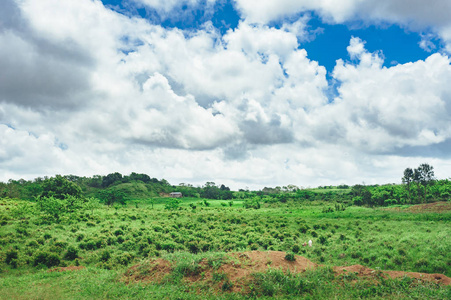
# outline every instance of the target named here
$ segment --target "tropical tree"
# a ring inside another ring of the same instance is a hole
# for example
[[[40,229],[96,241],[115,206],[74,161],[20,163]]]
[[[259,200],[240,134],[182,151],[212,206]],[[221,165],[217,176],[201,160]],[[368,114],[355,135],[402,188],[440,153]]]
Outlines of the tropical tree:
[[[411,183],[413,182],[414,178],[414,171],[410,168],[406,168],[404,171],[404,175],[402,179],[402,183],[405,184],[406,188],[406,189],[408,192],[409,201],[411,202],[412,201],[411,196]]]
[[[107,189],[108,190],[103,190],[98,193],[97,196],[103,203],[109,206],[114,205],[112,204],[118,203],[124,205],[127,199],[126,195],[123,191],[119,190]]]
[[[52,197],[59,199],[65,199],[71,196],[76,199],[82,198],[82,190],[77,184],[70,181],[64,177],[60,175],[55,175],[57,176],[51,178],[45,179],[42,183],[42,192],[40,196],[43,198],[47,198]]]

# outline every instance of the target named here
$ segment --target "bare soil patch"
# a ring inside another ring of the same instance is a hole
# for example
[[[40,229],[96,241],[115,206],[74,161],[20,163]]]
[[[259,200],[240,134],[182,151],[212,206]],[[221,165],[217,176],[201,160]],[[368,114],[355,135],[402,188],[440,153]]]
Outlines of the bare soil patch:
[[[126,271],[124,279],[125,283],[136,282],[161,282],[163,278],[167,275],[172,271],[172,267],[170,262],[162,259],[154,259],[145,264],[141,264],[133,266]]]
[[[204,258],[199,264],[199,272],[192,274],[187,274],[183,280],[193,283],[200,282],[213,282],[213,276],[219,274],[224,274],[224,279],[219,282],[214,283],[218,287],[226,281],[230,281],[233,285],[232,291],[239,292],[245,289],[246,284],[253,279],[252,274],[266,271],[270,268],[275,269],[281,269],[286,272],[297,273],[302,273],[309,269],[314,269],[320,266],[301,256],[296,256],[296,261],[289,261],[285,259],[286,252],[276,251],[251,251],[247,252],[228,253],[228,259],[217,269],[212,268]],[[441,274],[431,274],[411,272],[374,270],[361,265],[353,265],[351,266],[339,266],[333,267],[334,273],[338,276],[349,276],[349,278],[358,277],[372,280],[376,280],[381,277],[386,278],[401,278],[406,276],[424,281],[447,285],[451,285],[451,278]],[[168,261],[161,259],[155,259],[142,264],[137,265],[128,269],[124,276],[125,283],[140,282],[160,282],[168,275],[172,272],[175,265]]]
[[[389,208],[386,210],[393,210],[406,212],[419,213],[423,213],[427,212],[434,213],[443,213],[450,212],[451,210],[451,202],[447,201],[441,201],[443,202],[438,202],[421,204],[415,205],[405,208],[398,208],[400,207],[393,208]]]
[[[342,266],[333,267],[335,274],[339,276],[343,276],[355,274],[357,276],[361,278],[376,279],[379,277],[387,278],[389,277],[393,279],[398,278],[402,278],[406,276],[412,278],[418,279],[424,281],[431,282],[444,285],[451,285],[451,278],[448,277],[442,274],[432,274],[412,272],[398,271],[384,271],[371,269],[361,265],[344,266],[343,268]]]

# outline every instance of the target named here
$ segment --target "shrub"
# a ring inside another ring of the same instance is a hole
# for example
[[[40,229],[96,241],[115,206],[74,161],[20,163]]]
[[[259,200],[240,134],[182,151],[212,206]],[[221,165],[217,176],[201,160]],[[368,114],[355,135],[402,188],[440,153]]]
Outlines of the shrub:
[[[303,234],[308,233],[306,232],[310,229],[309,226],[308,226],[304,224],[300,225],[299,231],[302,233],[305,233]]]
[[[119,236],[124,234],[124,232],[120,229],[118,229],[114,231],[114,235]]]
[[[6,254],[5,262],[9,265],[11,265],[11,263],[13,260],[17,260],[18,256],[18,251],[14,249],[11,249],[7,251]]]
[[[75,247],[71,246],[69,246],[65,254],[64,255],[64,259],[69,260],[76,260],[74,259],[78,258],[78,251]]]
[[[59,259],[58,255],[51,253],[53,254],[49,254],[47,258],[46,265],[47,267],[58,266],[60,263],[60,257]]]
[[[116,262],[120,264],[125,266],[129,264],[133,258],[133,257],[130,253],[126,252],[123,253],[123,254],[117,257],[116,258]]]
[[[293,253],[299,253],[300,249],[299,245],[296,244],[292,246],[292,249]]]
[[[84,234],[80,233],[78,236],[77,234],[76,241],[79,242],[84,239],[85,235],[84,237]]]
[[[30,241],[27,245],[27,247],[32,248],[37,248],[39,245],[37,241],[35,240]]]
[[[199,246],[197,241],[188,241],[190,242],[186,243],[186,246],[191,253],[195,254],[199,252]]]
[[[324,245],[325,244],[327,243],[327,238],[324,236],[320,236],[319,239],[319,243]]]
[[[294,261],[296,260],[295,255],[294,253],[287,253],[285,257],[286,260],[290,261]]]
[[[109,251],[108,250],[105,250],[101,253],[100,260],[106,262],[111,258],[111,255]]]
[[[44,265],[45,265],[50,268],[50,267],[59,265],[60,263],[60,261],[59,256],[53,253],[43,252],[38,252],[35,256],[33,260],[33,266]]]

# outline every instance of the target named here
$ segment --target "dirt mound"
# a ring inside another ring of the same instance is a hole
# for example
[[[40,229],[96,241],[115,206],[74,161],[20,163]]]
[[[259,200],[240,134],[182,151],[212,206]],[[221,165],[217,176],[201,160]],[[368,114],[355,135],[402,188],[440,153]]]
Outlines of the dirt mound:
[[[232,253],[228,254],[219,267],[215,268],[205,259],[199,262],[197,266],[193,266],[192,271],[185,274],[185,280],[189,282],[208,281],[214,281],[214,276],[223,275],[223,282],[229,280],[233,285],[233,291],[240,291],[252,278],[252,274],[266,271],[270,268],[275,269],[280,269],[294,273],[302,273],[309,269],[314,269],[320,266],[301,256],[295,256],[296,261],[288,261],[285,257],[286,253],[279,251],[252,251],[246,252]],[[451,278],[441,274],[431,274],[411,272],[374,270],[361,265],[354,265],[350,266],[341,266],[333,267],[336,276],[346,277],[351,280],[357,280],[357,278],[364,278],[376,280],[381,277],[386,278],[398,278],[406,276],[425,281],[437,283],[445,285],[451,285]],[[161,259],[154,259],[142,264],[131,267],[126,271],[124,281],[128,283],[135,282],[160,282],[175,269],[175,265],[168,261]]]
[[[451,278],[448,277],[442,274],[432,274],[412,272],[396,271],[384,271],[371,269],[361,265],[353,265],[344,267],[341,266],[337,267],[333,267],[335,274],[339,276],[347,276],[352,279],[353,275],[360,277],[367,278],[375,278],[380,277],[387,278],[387,276],[394,279],[397,278],[401,278],[406,276],[411,278],[415,278],[420,280],[446,285],[451,285]]]
[[[451,210],[451,202],[447,201],[442,201],[444,202],[438,202],[422,204],[415,205],[405,208],[401,208],[397,207],[393,208],[389,208],[386,210],[393,210],[405,212],[420,213],[432,212],[433,213],[443,213],[450,212]]]
[[[142,264],[136,265],[128,269],[125,274],[125,282],[129,283],[132,282],[161,282],[162,279],[172,271],[171,262],[161,259],[155,259],[150,261],[146,264]]]
[[[227,263],[221,266],[218,270],[220,272],[224,272],[232,282],[236,282],[248,277],[252,274],[258,272],[263,272],[270,268],[277,269],[281,269],[284,271],[289,271],[293,273],[298,273],[303,272],[308,269],[313,269],[317,267],[317,265],[304,257],[296,256],[296,261],[289,261],[285,259],[286,252],[274,251],[265,252],[261,251],[249,251],[251,252],[237,253],[231,253],[230,256],[234,259],[231,263]]]

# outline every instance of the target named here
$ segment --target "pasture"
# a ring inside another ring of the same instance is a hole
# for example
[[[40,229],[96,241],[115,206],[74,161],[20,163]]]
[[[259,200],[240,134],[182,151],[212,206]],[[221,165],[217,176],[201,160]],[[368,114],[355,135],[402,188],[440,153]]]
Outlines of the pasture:
[[[0,220],[1,224],[0,243],[0,299],[93,299],[97,298],[120,299],[128,298],[183,299],[271,297],[288,298],[331,298],[338,294],[342,298],[402,298],[414,294],[416,298],[443,299],[451,297],[451,290],[449,286],[407,277],[399,279],[381,278],[377,280],[359,277],[354,273],[340,275],[333,271],[334,266],[362,265],[377,271],[392,270],[409,272],[438,273],[451,277],[451,202],[439,202],[432,205],[405,206],[392,206],[388,208],[371,208],[351,206],[337,208],[329,202],[313,201],[259,204],[260,208],[245,208],[246,200],[210,200],[187,197],[179,202],[170,198],[130,201],[124,206],[91,205],[63,215],[56,220],[36,208],[38,203],[5,198],[0,201]],[[268,263],[268,270],[255,272],[247,281],[246,288],[234,289],[237,285],[227,273],[211,273],[232,260],[231,253],[249,253],[250,250],[265,253],[281,251],[291,255],[287,259],[305,258],[320,267],[302,273],[286,272]],[[152,263],[158,259],[168,263],[168,268],[160,280],[143,281],[136,277],[126,276],[133,266],[142,272],[142,278],[149,278]],[[207,280],[198,280],[202,273],[211,275]],[[310,239],[313,243],[312,247],[304,246]],[[197,276],[195,280],[188,280],[193,274]]]

